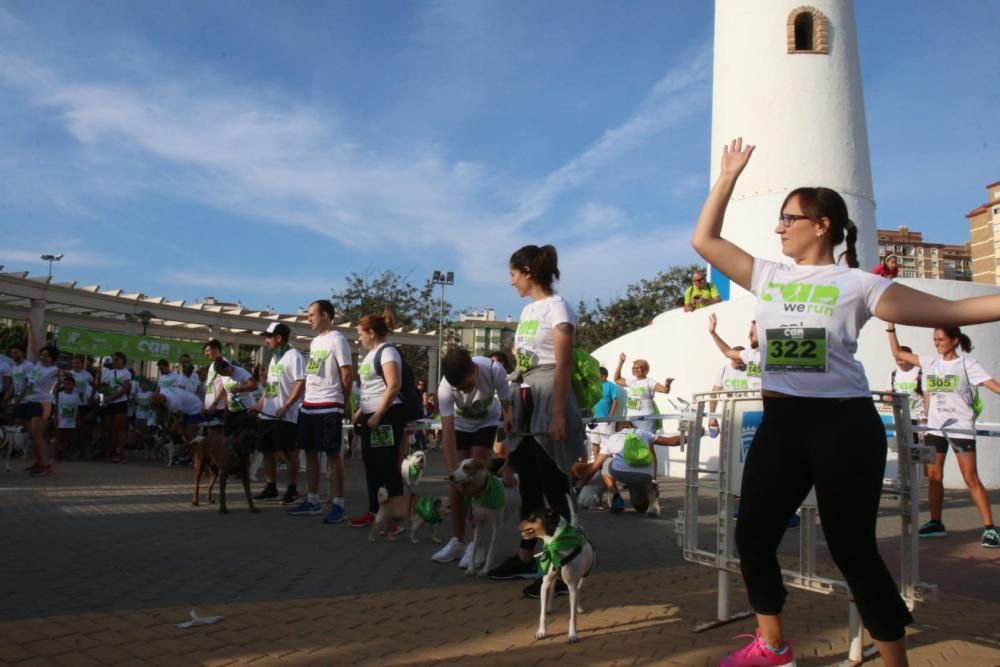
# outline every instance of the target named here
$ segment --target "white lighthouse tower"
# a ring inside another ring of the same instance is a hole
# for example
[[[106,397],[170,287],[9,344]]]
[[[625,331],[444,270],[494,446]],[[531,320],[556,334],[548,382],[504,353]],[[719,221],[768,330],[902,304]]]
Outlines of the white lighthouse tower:
[[[788,192],[800,186],[828,186],[844,196],[851,218],[858,224],[858,253],[861,269],[870,269],[878,263],[875,206],[852,0],[814,0],[810,6],[787,0],[716,0],[711,168],[714,183],[723,146],[739,135],[757,148],[734,193],[726,214],[723,235],[755,256],[786,262],[774,231],[780,206]],[[649,361],[651,378],[675,377],[672,394],[682,397],[711,390],[719,369],[726,363],[706,333],[709,313],[719,317],[718,333],[731,345],[744,345],[756,303],[755,298],[716,270],[710,278],[726,299],[721,303],[688,314],[678,309],[659,314],[650,325],[607,343],[592,354],[612,371],[620,353]],[[864,366],[872,389],[885,389],[893,364],[883,326],[874,321],[861,332],[857,356]],[[1000,348],[990,342],[1000,339],[1000,322],[963,328],[977,345],[973,354],[995,378],[1000,378]],[[942,280],[906,279],[900,282],[947,299],[999,293],[997,286]],[[1000,488],[1000,438],[981,436],[978,457],[979,476],[988,488]],[[897,326],[901,341],[919,355],[935,355],[931,329]],[[683,476],[684,453],[663,447],[656,457],[664,475]],[[1000,430],[1000,398],[988,391],[980,392],[986,406],[980,422],[998,424],[987,428]],[[954,457],[947,457],[944,482],[948,488],[965,488]],[[701,446],[704,466],[711,468],[718,442],[706,437]],[[657,397],[660,412],[673,412],[669,398]]]
[[[712,181],[718,176],[720,148],[737,135],[757,146],[751,164],[739,181],[727,212],[724,235],[756,257],[783,260],[773,233],[780,206],[788,192],[800,186],[827,186],[842,194],[859,231],[858,254],[861,267],[870,268],[878,262],[873,188],[852,0],[815,0],[809,5],[786,1],[716,0],[712,132]],[[715,271],[709,279],[729,297],[729,279]]]

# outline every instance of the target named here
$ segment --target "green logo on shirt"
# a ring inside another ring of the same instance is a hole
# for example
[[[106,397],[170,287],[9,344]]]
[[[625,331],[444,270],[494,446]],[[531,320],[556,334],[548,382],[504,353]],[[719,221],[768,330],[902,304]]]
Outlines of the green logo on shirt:
[[[815,285],[807,283],[794,282],[792,283],[769,283],[764,289],[760,297],[762,301],[769,302],[779,299],[784,303],[785,312],[808,313],[832,316],[839,297],[839,288],[833,285]]]

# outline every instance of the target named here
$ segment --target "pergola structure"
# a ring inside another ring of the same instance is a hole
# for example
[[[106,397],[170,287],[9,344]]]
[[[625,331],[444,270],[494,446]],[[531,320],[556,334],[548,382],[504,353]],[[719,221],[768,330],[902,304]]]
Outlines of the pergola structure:
[[[116,289],[102,290],[100,285],[78,286],[76,282],[54,282],[48,276],[30,277],[28,272],[5,272],[0,264],[0,317],[18,320],[30,319],[34,332],[47,331],[47,326],[70,326],[135,335],[141,332],[146,335],[171,339],[205,341],[214,337],[227,344],[242,344],[262,348],[261,332],[273,321],[283,322],[292,330],[291,345],[306,350],[313,333],[304,314],[291,315],[252,310],[240,306],[206,303],[191,303]],[[438,378],[438,332],[420,333],[416,331],[405,332],[399,327],[388,337],[392,343],[430,348],[428,376]],[[352,350],[357,351],[353,323],[339,323],[336,327],[351,342]],[[257,361],[263,361],[262,351]]]

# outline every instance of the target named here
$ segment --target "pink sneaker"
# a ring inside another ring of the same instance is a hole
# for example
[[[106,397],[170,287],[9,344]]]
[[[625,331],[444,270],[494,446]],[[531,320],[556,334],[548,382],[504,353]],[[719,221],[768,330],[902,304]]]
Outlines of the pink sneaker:
[[[767,667],[776,666],[797,667],[790,643],[786,641],[786,650],[780,654],[774,653],[760,635],[758,628],[753,635],[738,635],[738,637],[752,637],[753,641],[745,647],[730,654],[721,661],[720,667]]]

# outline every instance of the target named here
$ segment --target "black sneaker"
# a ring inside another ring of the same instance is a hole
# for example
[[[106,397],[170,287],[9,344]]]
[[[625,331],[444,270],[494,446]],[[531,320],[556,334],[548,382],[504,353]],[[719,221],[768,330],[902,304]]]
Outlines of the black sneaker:
[[[984,529],[981,540],[981,546],[985,548],[1000,548],[1000,533],[995,527],[992,527]]]
[[[488,578],[495,580],[508,580],[520,578],[535,578],[538,574],[538,569],[535,561],[525,562],[521,560],[518,556],[515,555],[508,558],[498,566],[488,572]]]
[[[540,599],[540,592],[543,579],[539,576],[534,582],[523,589],[524,596],[533,599]],[[560,579],[557,579],[554,589],[554,596],[566,596],[569,594],[567,585]]]
[[[929,520],[920,527],[918,531],[918,536],[922,538],[927,537],[945,537],[947,534],[944,524],[938,520]]]
[[[286,491],[280,502],[281,505],[291,505],[296,504],[300,500],[300,496],[297,491],[295,487],[289,486]]]
[[[279,496],[276,486],[268,485],[262,490],[252,496],[255,501],[269,500],[276,500]]]

